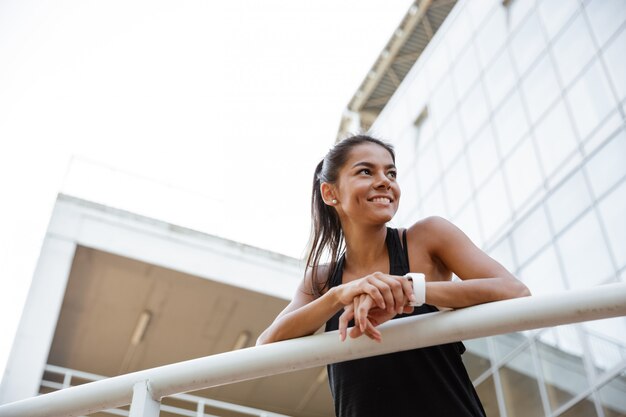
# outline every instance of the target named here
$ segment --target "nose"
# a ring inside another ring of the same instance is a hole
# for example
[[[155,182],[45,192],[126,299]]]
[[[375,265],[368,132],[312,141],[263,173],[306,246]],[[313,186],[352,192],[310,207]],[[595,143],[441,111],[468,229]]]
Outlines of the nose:
[[[377,189],[389,189],[391,186],[391,181],[387,175],[383,174],[377,176],[377,180],[374,186]]]

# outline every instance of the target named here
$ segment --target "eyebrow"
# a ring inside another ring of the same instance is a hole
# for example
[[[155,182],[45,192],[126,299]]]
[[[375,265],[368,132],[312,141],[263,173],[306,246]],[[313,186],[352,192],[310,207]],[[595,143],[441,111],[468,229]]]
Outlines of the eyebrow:
[[[363,166],[369,168],[373,168],[376,166],[375,165],[369,162],[363,161],[361,161],[356,163],[351,167],[354,168],[359,166]],[[385,169],[396,168],[395,164],[389,164],[385,166]]]

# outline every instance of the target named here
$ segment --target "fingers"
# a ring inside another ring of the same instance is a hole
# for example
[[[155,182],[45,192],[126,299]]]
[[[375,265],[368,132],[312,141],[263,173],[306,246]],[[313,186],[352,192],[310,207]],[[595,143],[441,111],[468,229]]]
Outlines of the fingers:
[[[355,298],[353,303],[353,307],[355,320],[355,327],[358,327],[363,333],[366,329],[369,321],[368,318],[369,311],[374,307],[372,298],[366,294],[362,294],[361,296]]]
[[[405,297],[410,301],[410,303],[414,303],[416,302],[416,298],[414,294],[413,285],[411,281],[409,281],[409,279],[402,277],[400,280]],[[405,305],[408,304],[408,303],[405,303]]]
[[[364,334],[373,340],[378,342],[382,342],[382,336],[380,332],[376,329],[375,324],[367,320],[367,325],[365,331],[361,331],[361,329],[356,326],[351,329],[349,334],[351,338],[355,338],[359,337]]]
[[[391,292],[386,284],[382,282],[377,279],[371,279],[367,277],[362,285],[362,294],[368,294],[375,302],[378,307],[382,309],[385,309],[390,306],[393,306],[394,302]]]
[[[344,308],[344,312],[340,315],[339,320],[339,328],[340,340],[343,341],[346,339],[346,334],[348,325],[350,321],[354,316],[354,312],[353,305],[349,305]]]
[[[402,281],[407,281],[403,279],[400,279],[378,272],[363,278],[367,289],[364,292],[370,295],[374,300],[379,308],[386,309],[390,312],[400,313],[402,307],[406,304]],[[385,303],[380,303],[376,296],[378,291],[382,297]],[[375,287],[377,291],[376,291],[371,287]]]
[[[342,285],[340,300],[344,306],[352,303],[354,298],[362,294],[367,294],[372,298],[378,308],[399,314],[402,313],[404,305],[409,304],[409,301],[415,299],[413,292],[412,283],[403,277],[387,275],[380,272],[376,272],[358,280]]]
[[[343,312],[339,318],[339,333],[341,341],[345,341],[348,331],[348,327],[350,320],[355,319],[355,326],[350,329],[350,337],[355,338],[365,334],[370,338],[379,342],[383,340],[380,332],[374,327],[378,324],[376,320],[368,318],[368,315],[372,308],[376,309],[372,298],[365,293],[354,299],[353,303],[345,307]],[[358,315],[354,313],[358,311]]]

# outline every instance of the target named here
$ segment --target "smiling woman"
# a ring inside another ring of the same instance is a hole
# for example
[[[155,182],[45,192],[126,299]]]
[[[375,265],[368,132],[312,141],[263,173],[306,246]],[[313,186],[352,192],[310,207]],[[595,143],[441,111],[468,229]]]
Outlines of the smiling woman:
[[[313,180],[311,246],[304,278],[291,302],[258,339],[260,344],[312,334],[324,324],[327,331],[339,329],[340,339],[365,335],[378,342],[383,342],[377,326],[391,319],[437,311],[438,307],[457,308],[493,301],[529,295],[528,289],[501,265],[476,247],[464,233],[446,220],[436,217],[426,218],[406,229],[390,229],[386,225],[396,213],[401,194],[396,176],[395,153],[389,144],[369,136],[359,135],[346,139],[334,146],[317,166]],[[412,416],[418,411],[430,416],[484,416],[484,410],[460,359],[465,347],[460,342],[328,365],[328,372],[337,416]],[[329,263],[321,265],[320,260],[327,251],[331,257]],[[462,281],[451,281],[454,272]]]

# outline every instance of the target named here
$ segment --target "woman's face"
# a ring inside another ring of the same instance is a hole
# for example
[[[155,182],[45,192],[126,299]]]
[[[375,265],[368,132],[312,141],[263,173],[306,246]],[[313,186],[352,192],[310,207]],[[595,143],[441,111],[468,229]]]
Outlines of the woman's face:
[[[396,179],[397,171],[391,155],[384,147],[373,143],[365,143],[355,146],[351,151],[349,157],[339,172],[339,176],[334,188],[338,202],[335,206],[342,222],[349,220],[354,222],[372,224],[383,224],[391,220],[397,211],[401,192]]]

